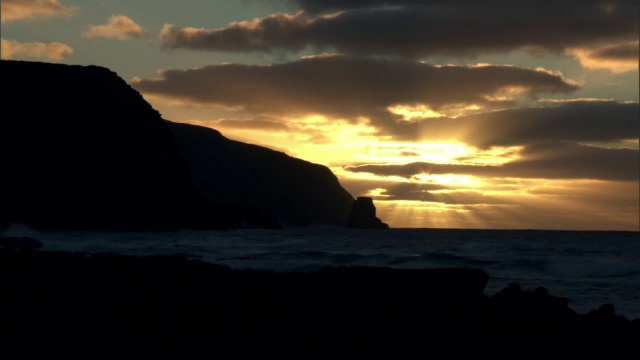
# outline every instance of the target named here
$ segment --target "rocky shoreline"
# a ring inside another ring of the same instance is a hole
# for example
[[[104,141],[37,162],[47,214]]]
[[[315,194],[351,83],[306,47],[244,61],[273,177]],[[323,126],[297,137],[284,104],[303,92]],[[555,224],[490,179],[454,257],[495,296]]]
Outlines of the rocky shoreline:
[[[380,267],[328,267],[312,272],[279,273],[267,270],[233,270],[226,266],[207,263],[181,255],[136,257],[110,253],[97,254],[41,251],[4,245],[0,250],[0,269],[3,275],[1,303],[3,314],[0,324],[0,357],[5,358],[61,357],[68,359],[361,359],[637,359],[640,352],[640,319],[630,320],[615,314],[614,306],[607,304],[587,314],[578,314],[569,307],[566,299],[551,295],[543,288],[528,290],[513,284],[493,296],[483,293],[489,277],[482,269],[441,269],[405,270]]]

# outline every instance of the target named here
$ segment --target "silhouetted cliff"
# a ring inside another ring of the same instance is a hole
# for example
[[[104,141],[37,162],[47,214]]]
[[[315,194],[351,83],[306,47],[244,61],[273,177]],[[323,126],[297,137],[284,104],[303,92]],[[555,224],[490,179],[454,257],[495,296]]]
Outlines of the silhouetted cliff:
[[[166,230],[187,227],[233,227],[241,214],[217,209],[196,190],[191,182],[187,164],[178,152],[173,135],[157,111],[123,80],[108,69],[94,66],[75,66],[17,61],[1,61],[0,68],[6,89],[3,95],[3,115],[0,121],[0,162],[3,168],[0,183],[0,225],[16,222],[42,229],[87,229]]]
[[[285,224],[304,224],[311,223],[344,226],[347,221],[353,198],[339,183],[335,175],[326,167],[289,156],[283,153],[261,147],[227,139],[216,130],[192,125],[166,122],[174,133],[181,153],[189,162],[194,185],[213,202],[224,205],[242,204],[259,209],[275,216]]]
[[[132,88],[112,71],[98,66],[79,66],[3,60],[0,64],[7,90],[3,96],[4,113],[0,122],[0,162],[3,168],[0,180],[0,228],[12,223],[22,223],[40,229],[73,229],[164,230],[184,228],[231,228],[241,226],[278,227],[277,221],[297,224],[316,223],[344,226],[353,200],[329,169],[264,148],[225,139],[217,130],[167,122]]]

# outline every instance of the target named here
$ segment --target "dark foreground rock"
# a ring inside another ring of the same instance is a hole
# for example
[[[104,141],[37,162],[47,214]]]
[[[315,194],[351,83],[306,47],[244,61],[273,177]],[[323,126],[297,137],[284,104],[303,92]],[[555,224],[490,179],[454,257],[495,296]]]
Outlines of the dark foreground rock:
[[[11,236],[9,237],[0,237],[0,249],[3,249],[11,251],[33,251],[43,246],[42,242],[36,239],[29,237],[17,237]]]
[[[228,267],[190,260],[181,255],[140,257],[105,254],[0,250],[0,270],[3,275],[0,308],[3,312],[0,324],[0,358],[131,359],[545,359],[636,359],[640,351],[640,324],[615,315],[613,307],[607,305],[589,314],[577,314],[568,307],[566,300],[548,294],[543,288],[527,291],[514,284],[490,298],[483,293],[489,277],[484,271],[476,269],[403,270],[386,268],[330,267],[307,273],[279,273],[263,270],[232,270]]]

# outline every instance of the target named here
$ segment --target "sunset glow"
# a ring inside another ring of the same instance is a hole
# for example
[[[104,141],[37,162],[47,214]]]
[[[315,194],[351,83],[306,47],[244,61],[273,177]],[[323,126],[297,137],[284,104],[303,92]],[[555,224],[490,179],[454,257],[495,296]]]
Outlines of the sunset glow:
[[[499,13],[483,2],[397,1],[354,2],[349,6],[302,0],[260,1],[163,2],[154,10],[163,16],[152,15],[144,5],[117,0],[98,6],[96,1],[48,1],[46,8],[9,1],[2,1],[2,57],[101,65],[117,72],[168,120],[215,128],[228,138],[262,146],[329,167],[353,196],[372,196],[381,219],[393,227],[584,229],[593,230],[640,230],[639,162],[638,5],[623,1],[597,1],[569,2],[562,8],[547,9],[532,1],[515,2]],[[70,24],[69,29],[58,31],[60,24]]]

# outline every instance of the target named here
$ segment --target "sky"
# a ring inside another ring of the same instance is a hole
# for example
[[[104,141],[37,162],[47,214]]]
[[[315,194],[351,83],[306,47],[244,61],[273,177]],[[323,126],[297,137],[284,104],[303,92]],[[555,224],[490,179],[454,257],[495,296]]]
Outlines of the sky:
[[[638,69],[640,6],[638,1],[596,0],[531,1],[419,0],[155,0],[2,0],[1,57],[7,59],[104,66],[114,71],[144,96],[165,119],[215,128],[228,138],[260,145],[329,167],[353,196],[373,196],[379,217],[393,227],[594,230],[640,230],[639,82]]]

